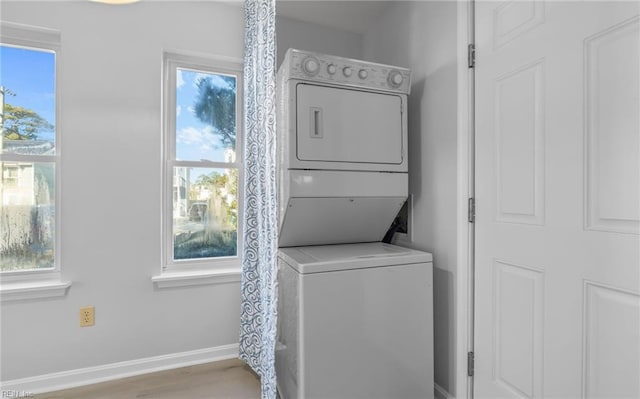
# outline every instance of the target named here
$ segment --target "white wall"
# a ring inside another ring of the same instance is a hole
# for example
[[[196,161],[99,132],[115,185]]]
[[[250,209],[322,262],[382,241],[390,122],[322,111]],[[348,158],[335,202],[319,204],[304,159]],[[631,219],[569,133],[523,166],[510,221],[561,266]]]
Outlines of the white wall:
[[[278,65],[280,65],[288,48],[310,51],[352,58],[361,58],[362,54],[362,35],[356,33],[338,30],[321,26],[314,24],[280,16],[278,16],[276,21],[277,39],[277,53]]]
[[[106,6],[89,2],[46,2],[2,1],[0,8],[2,20],[54,28],[62,32],[61,92],[62,96],[61,144],[63,149],[62,258],[63,278],[74,282],[67,296],[61,299],[2,304],[1,381],[110,363],[237,343],[239,318],[239,287],[237,283],[157,290],[149,279],[160,271],[161,59],[163,49],[180,49],[242,58],[243,24],[241,8],[213,2],[143,2],[126,6]],[[433,252],[435,261],[435,382],[455,396],[456,344],[456,283],[463,261],[457,258],[457,171],[456,138],[457,120],[456,2],[399,2],[384,13],[378,23],[364,35],[330,29],[278,16],[278,64],[289,47],[412,67],[413,73],[412,93],[409,101],[410,191],[414,195],[413,236],[414,247]],[[78,328],[78,309],[87,305],[96,305],[96,327]]]
[[[434,253],[434,295],[435,383],[450,394],[463,396],[464,392],[456,393],[456,358],[459,354],[456,349],[456,301],[460,294],[456,289],[459,268],[465,267],[465,260],[458,259],[458,143],[457,139],[458,119],[457,2],[399,2],[387,8],[377,23],[363,37],[363,57],[371,61],[408,67],[412,69],[412,85],[409,100],[409,152],[410,192],[413,196],[413,216],[412,247]]]
[[[212,2],[145,2],[124,6],[107,6],[87,1],[61,2],[1,1],[1,20],[59,29],[63,33],[60,70],[61,118],[58,122],[62,154],[62,205],[56,210],[62,212],[62,279],[74,282],[67,295],[59,299],[2,303],[1,348],[1,381],[117,362],[237,343],[239,326],[239,283],[158,290],[151,282],[151,277],[159,274],[161,251],[161,73],[163,49],[191,51],[242,58],[244,21],[241,7]],[[79,328],[79,307],[95,305],[96,325],[90,328]]]

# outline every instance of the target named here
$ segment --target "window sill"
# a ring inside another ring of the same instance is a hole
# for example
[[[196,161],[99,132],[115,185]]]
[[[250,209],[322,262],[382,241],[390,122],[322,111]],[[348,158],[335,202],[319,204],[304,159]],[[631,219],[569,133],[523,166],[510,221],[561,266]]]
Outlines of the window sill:
[[[28,282],[21,282],[3,283],[0,287],[0,297],[2,302],[13,301],[19,301],[50,298],[65,296],[69,287],[71,286],[72,282],[50,281],[30,281]]]
[[[219,284],[239,282],[241,273],[239,268],[234,268],[230,269],[224,269],[190,272],[170,272],[155,276],[151,279],[158,289],[189,286],[200,285]]]

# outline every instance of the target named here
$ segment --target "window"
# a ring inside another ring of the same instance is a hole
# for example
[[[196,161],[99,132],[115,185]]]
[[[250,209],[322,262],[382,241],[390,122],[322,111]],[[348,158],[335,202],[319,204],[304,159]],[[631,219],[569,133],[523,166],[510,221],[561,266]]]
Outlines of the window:
[[[165,140],[164,216],[164,271],[173,273],[239,267],[239,254],[241,250],[240,217],[240,186],[242,175],[242,163],[237,155],[241,149],[241,106],[241,62],[178,54],[165,54],[164,106],[165,114],[164,136]]]
[[[20,275],[39,276],[59,272],[58,212],[59,204],[59,153],[56,110],[56,65],[59,48],[59,34],[52,31],[12,24],[2,23],[2,33],[0,41],[0,101],[2,133],[0,137],[0,272],[3,276],[3,282]]]

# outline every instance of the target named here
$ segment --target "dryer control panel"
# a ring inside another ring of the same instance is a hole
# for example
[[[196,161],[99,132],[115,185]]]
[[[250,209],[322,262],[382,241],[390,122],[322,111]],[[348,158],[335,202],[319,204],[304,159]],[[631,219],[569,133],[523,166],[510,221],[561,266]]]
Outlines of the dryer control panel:
[[[396,93],[409,94],[411,81],[411,73],[409,69],[340,57],[292,49],[288,49],[281,68],[289,69],[285,75],[292,79],[330,83],[392,92]]]

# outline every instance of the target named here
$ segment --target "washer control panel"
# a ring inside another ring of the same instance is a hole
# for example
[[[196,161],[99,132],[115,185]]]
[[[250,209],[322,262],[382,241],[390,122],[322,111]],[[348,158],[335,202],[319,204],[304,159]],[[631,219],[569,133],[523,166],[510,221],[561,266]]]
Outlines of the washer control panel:
[[[411,74],[410,69],[334,56],[292,49],[288,49],[282,66],[289,69],[288,75],[292,78],[297,79],[340,84],[408,94],[410,90],[410,82]]]

